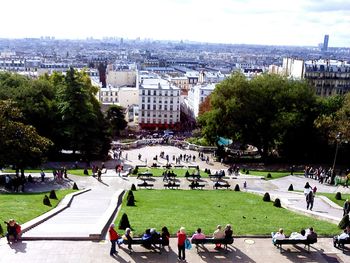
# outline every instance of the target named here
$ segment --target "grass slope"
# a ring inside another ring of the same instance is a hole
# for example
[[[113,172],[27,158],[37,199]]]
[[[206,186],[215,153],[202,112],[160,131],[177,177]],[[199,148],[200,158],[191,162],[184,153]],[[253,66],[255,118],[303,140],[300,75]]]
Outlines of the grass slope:
[[[46,193],[49,197],[49,192],[37,193],[18,193],[4,194],[0,194],[0,221],[5,233],[7,228],[3,222],[8,220],[12,218],[21,224],[22,224],[41,215],[55,207],[56,207],[60,200],[62,200],[64,196],[76,190],[67,189],[67,190],[55,190],[58,200],[50,199],[52,206],[50,207],[43,204],[43,198]]]
[[[178,190],[174,191],[166,190],[139,190],[134,192],[136,202],[136,206],[132,207],[126,206],[126,200],[123,201],[123,205],[115,222],[118,226],[120,218],[123,213],[127,214],[131,225],[136,235],[141,235],[146,228],[155,227],[158,231],[164,226],[168,227],[171,234],[175,234],[178,229],[182,226],[186,228],[188,233],[193,233],[199,226],[207,236],[212,234],[218,224],[225,225],[229,223],[233,226],[235,235],[268,235],[282,226],[285,230],[286,234],[313,226],[319,234],[332,235],[339,232],[336,225],[294,213],[282,208],[277,208],[273,206],[272,202],[263,202],[262,197],[248,193],[223,190],[217,191],[192,191]]]

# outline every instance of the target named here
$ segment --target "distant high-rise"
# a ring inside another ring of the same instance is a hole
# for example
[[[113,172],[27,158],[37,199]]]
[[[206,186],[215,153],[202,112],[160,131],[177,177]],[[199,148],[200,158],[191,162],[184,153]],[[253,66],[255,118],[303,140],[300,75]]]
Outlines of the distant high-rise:
[[[322,46],[322,51],[327,51],[328,49],[329,35],[325,35],[324,37],[323,48]]]

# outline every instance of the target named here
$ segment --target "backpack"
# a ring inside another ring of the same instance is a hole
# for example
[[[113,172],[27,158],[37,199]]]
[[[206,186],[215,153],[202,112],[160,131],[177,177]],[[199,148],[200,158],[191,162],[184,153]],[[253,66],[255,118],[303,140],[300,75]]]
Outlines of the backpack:
[[[190,240],[187,238],[185,241],[185,249],[190,250],[192,247]]]

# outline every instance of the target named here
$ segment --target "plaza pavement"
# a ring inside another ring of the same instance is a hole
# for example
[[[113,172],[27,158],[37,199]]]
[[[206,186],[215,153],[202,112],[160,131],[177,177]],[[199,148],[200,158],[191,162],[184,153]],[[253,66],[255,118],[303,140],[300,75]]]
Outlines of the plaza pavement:
[[[69,175],[69,179],[61,183],[52,183],[49,174],[47,180],[58,188],[72,180],[76,182],[80,189],[85,188],[91,188],[91,190],[74,198],[71,207],[24,233],[24,241],[8,246],[4,238],[0,240],[0,262],[122,262],[176,262],[176,239],[171,240],[171,251],[160,254],[145,251],[140,247],[135,247],[135,252],[130,255],[123,250],[119,251],[118,256],[114,258],[109,257],[109,242],[73,241],[69,240],[89,238],[96,226],[102,224],[107,225],[114,217],[113,211],[106,212],[110,207],[116,197],[115,194],[125,189],[130,189],[131,184],[141,182],[134,177],[119,177],[113,168],[117,162],[122,162],[125,168],[146,163],[150,165],[154,162],[153,157],[158,154],[157,164],[165,165],[167,160],[159,158],[161,150],[169,155],[170,163],[173,163],[173,155],[177,156],[181,153],[196,155],[196,161],[182,164],[187,165],[199,165],[202,171],[206,168],[213,171],[228,168],[218,162],[214,162],[211,155],[209,164],[198,159],[198,152],[185,150],[170,146],[150,146],[132,150],[123,151],[121,160],[113,160],[106,162],[107,172],[103,174],[101,183],[92,177],[82,177]],[[292,246],[286,246],[291,251],[281,254],[272,246],[270,238],[238,238],[233,245],[232,251],[227,254],[219,253],[210,245],[206,246],[207,250],[197,254],[195,249],[188,251],[187,262],[332,262],[346,262],[349,258],[348,254],[343,254],[333,247],[329,238],[320,239],[311,254]],[[255,176],[241,175],[236,177],[227,177],[227,181],[231,184],[232,189],[236,183],[240,185],[241,190],[262,194],[268,191],[273,198],[280,198],[283,206],[298,212],[332,221],[340,220],[342,213],[341,208],[320,198],[316,198],[313,211],[306,211],[305,206],[305,198],[302,193],[292,193],[287,191],[289,185],[293,184],[295,190],[302,190],[307,180],[312,186],[317,185],[318,192],[338,192],[349,193],[348,189],[320,184],[314,180],[298,176],[290,176],[270,181],[263,180]],[[47,184],[37,184],[28,186],[29,191],[47,190]],[[204,180],[205,189],[213,189],[213,183],[208,178]],[[187,179],[181,178],[180,183],[182,189],[189,189]],[[158,177],[154,183],[156,188],[163,188],[163,181]],[[44,237],[58,240],[43,241]],[[243,188],[243,182],[247,182],[247,189]],[[57,241],[67,237],[68,241]],[[142,155],[141,160],[138,160],[138,154]],[[29,239],[40,239],[37,241],[29,241]]]

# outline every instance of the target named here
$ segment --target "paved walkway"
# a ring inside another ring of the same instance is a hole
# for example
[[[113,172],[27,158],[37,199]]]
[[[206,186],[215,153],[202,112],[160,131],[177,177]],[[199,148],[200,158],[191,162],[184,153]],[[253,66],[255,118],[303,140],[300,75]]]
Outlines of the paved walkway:
[[[117,190],[130,189],[131,184],[141,182],[134,177],[118,177],[114,170],[116,163],[122,161],[125,168],[146,163],[150,166],[154,161],[161,165],[166,165],[166,160],[159,157],[161,151],[169,155],[170,163],[174,163],[173,156],[178,157],[180,153],[195,156],[197,161],[182,162],[183,165],[199,165],[202,170],[206,168],[214,171],[227,168],[226,166],[213,161],[211,154],[209,163],[199,160],[197,152],[170,146],[150,146],[123,152],[121,160],[112,160],[105,163],[108,168],[107,174],[103,174],[101,183],[92,177],[68,176],[77,183],[80,189],[90,187],[92,190],[75,198],[70,208],[43,223],[24,234],[24,237],[89,237],[96,225],[106,224],[108,218],[103,216],[109,206]],[[171,251],[161,255],[154,253],[142,253],[142,248],[134,248],[140,252],[129,255],[121,250],[118,257],[111,259],[108,255],[109,243],[105,242],[65,241],[25,241],[8,246],[5,240],[1,238],[0,245],[0,262],[109,262],[176,262],[176,245],[173,239],[171,243]],[[292,253],[280,254],[271,244],[270,239],[253,239],[253,244],[248,243],[246,239],[236,239],[234,246],[233,253],[226,254],[218,253],[209,246],[210,253],[207,251],[197,254],[194,249],[188,252],[188,262],[285,262],[328,262],[325,254],[338,260],[330,262],[342,262],[347,256],[340,253],[330,245],[329,239],[321,239],[316,246],[317,252],[311,254],[295,252],[295,247],[290,247]],[[305,206],[305,198],[302,193],[287,192],[289,185],[293,184],[295,190],[302,191],[307,180],[312,186],[317,185],[318,192],[329,192],[334,193],[338,191],[349,194],[349,189],[323,185],[311,179],[296,176],[292,176],[270,181],[263,180],[254,176],[238,176],[227,179],[233,188],[235,184],[239,184],[241,189],[262,194],[268,191],[272,197],[279,197],[284,205],[293,210],[313,216],[320,217],[326,217],[330,220],[340,220],[342,212],[341,208],[329,204],[322,199],[316,198],[313,211],[306,211]],[[46,190],[47,185],[54,186],[55,182],[50,184],[39,183],[28,188],[34,191],[41,188]],[[156,188],[163,188],[162,178],[157,178],[154,183]],[[203,179],[207,189],[212,189],[213,182],[208,179]],[[181,181],[181,189],[188,189],[188,182],[182,177]],[[247,188],[243,189],[243,182],[247,182]],[[152,160],[157,154],[158,161]],[[142,155],[141,160],[138,159],[138,154]],[[56,185],[58,189],[62,185]]]
[[[170,241],[170,249],[166,248],[162,254],[157,253],[147,250],[140,246],[132,246],[135,252],[129,255],[124,245],[113,258],[109,256],[110,243],[106,241],[99,242],[77,241],[24,241],[10,246],[3,240],[0,241],[0,262],[3,263],[63,263],[94,263],[98,262],[145,263],[173,263],[178,262],[177,257],[177,242],[173,237]],[[197,253],[195,247],[190,250],[186,250],[186,256],[187,262],[195,263],[240,262],[248,263],[261,262],[281,263],[290,262],[315,262],[319,263],[334,262],[349,262],[350,252],[348,251],[344,254],[339,250],[333,247],[330,238],[320,238],[317,243],[313,245],[308,254],[304,249],[304,246],[285,246],[286,251],[281,254],[272,244],[270,239],[246,238],[236,238],[228,254],[214,250],[214,245],[207,245]]]

